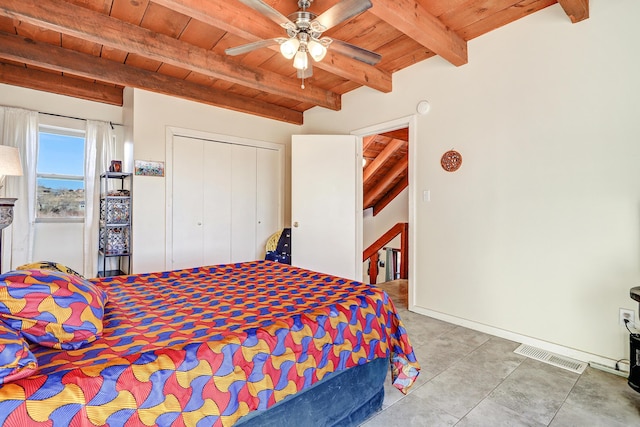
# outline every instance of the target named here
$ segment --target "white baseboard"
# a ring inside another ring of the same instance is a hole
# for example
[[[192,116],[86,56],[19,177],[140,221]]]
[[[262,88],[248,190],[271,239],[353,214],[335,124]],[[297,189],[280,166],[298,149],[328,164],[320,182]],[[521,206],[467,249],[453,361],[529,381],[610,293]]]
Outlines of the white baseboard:
[[[599,364],[595,362],[590,362],[589,365],[590,366],[596,369],[597,369],[613,374],[624,377],[627,377],[629,373],[629,365],[625,363],[626,370],[621,368],[624,366],[620,366],[620,370],[613,369],[607,366],[604,366]]]
[[[433,318],[495,336],[535,347],[583,362],[594,363],[616,371],[616,360],[548,342],[502,329],[475,322],[417,306],[412,306],[410,310]],[[628,374],[629,370],[629,364],[620,362],[618,366],[621,372]]]

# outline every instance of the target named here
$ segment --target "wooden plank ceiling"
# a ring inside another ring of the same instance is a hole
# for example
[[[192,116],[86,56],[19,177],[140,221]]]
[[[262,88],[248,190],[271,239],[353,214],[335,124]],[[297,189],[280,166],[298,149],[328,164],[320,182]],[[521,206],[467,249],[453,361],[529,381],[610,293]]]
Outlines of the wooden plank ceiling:
[[[377,214],[403,190],[408,186],[408,129],[405,128],[377,135],[373,135],[363,138],[363,157],[365,161],[363,167],[363,209],[373,208],[373,215]]]
[[[331,50],[322,61],[314,64],[314,71],[302,90],[291,60],[286,60],[277,49],[262,48],[233,58],[224,54],[226,48],[263,39],[286,36],[284,30],[266,17],[236,0],[0,0],[0,82],[112,104],[122,105],[122,87],[135,87],[301,125],[304,111],[315,106],[340,110],[341,95],[364,85],[383,92],[392,92],[391,74],[437,54],[457,67],[467,63],[467,41],[499,27],[559,2],[572,23],[588,18],[588,0],[372,0],[372,8],[326,31],[323,35],[342,40],[381,54],[383,58],[375,67],[345,56]],[[286,16],[298,9],[297,0],[263,0]],[[319,15],[339,0],[314,0],[309,10]]]
[[[372,8],[322,33],[378,53],[383,57],[379,63],[372,66],[329,50],[325,58],[314,64],[313,76],[307,79],[303,89],[290,60],[285,59],[276,49],[263,48],[235,57],[225,55],[225,49],[259,40],[286,36],[284,29],[261,14],[236,0],[0,0],[0,82],[109,104],[122,105],[124,87],[138,88],[294,124],[302,124],[304,111],[316,106],[337,110],[341,109],[341,96],[363,85],[382,92],[392,92],[392,73],[436,55],[456,66],[467,64],[467,41],[559,2],[570,22],[578,22],[589,17],[588,0],[372,0]],[[407,131],[374,136],[365,139],[364,155],[369,161],[363,172],[365,177],[364,208],[373,207],[376,213],[407,185]],[[298,10],[297,0],[263,0],[285,16]],[[309,10],[318,16],[340,0],[314,0]]]

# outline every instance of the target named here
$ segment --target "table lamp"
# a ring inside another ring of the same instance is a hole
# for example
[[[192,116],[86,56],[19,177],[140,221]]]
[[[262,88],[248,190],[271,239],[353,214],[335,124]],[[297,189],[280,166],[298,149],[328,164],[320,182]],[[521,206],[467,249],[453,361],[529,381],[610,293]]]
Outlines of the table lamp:
[[[19,152],[17,147],[13,147],[0,145],[0,190],[2,189],[4,182],[6,176],[22,176],[22,169]],[[0,273],[2,273],[2,231],[13,222],[13,209],[16,199],[17,198],[0,198]]]

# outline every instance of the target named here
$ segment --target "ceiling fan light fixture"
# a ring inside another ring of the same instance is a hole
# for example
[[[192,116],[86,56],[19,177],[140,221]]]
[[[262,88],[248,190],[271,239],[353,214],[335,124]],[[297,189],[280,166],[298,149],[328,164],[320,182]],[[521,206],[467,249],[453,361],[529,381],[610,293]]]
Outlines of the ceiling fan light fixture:
[[[299,40],[294,37],[288,39],[284,42],[280,44],[280,50],[282,55],[287,59],[291,59],[295,56],[298,51],[300,44]]]
[[[308,57],[306,51],[300,50],[295,54],[295,55],[293,63],[293,67],[299,70],[306,70],[308,67],[309,62],[308,61]]]
[[[321,61],[325,56],[327,52],[327,48],[323,44],[316,40],[312,39],[307,44],[308,51],[313,60],[317,62]]]
[[[232,56],[241,55],[256,49],[274,45],[278,42],[282,56],[288,60],[293,59],[293,66],[297,71],[298,77],[302,79],[302,88],[304,88],[304,79],[312,76],[312,63],[321,61],[325,58],[328,48],[332,43],[336,43],[335,52],[374,66],[381,58],[379,54],[375,53],[341,40],[334,40],[329,37],[323,37],[324,32],[348,20],[372,7],[371,0],[340,0],[319,15],[307,10],[314,0],[297,0],[299,10],[292,13],[287,17],[273,7],[264,0],[238,0],[282,27],[288,36],[262,40],[226,49],[226,53]],[[308,60],[310,55],[313,61]]]

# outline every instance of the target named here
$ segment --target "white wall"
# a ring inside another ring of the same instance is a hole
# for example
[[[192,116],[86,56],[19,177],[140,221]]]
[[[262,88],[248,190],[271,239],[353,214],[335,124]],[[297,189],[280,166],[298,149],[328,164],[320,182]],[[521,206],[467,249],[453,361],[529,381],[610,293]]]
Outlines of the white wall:
[[[133,144],[134,160],[166,161],[166,127],[182,128],[248,139],[285,144],[289,153],[291,135],[299,131],[301,127],[271,120],[136,89],[126,89],[125,94],[125,122],[131,126],[130,133]],[[134,176],[133,201],[133,269],[135,273],[165,270],[165,210],[166,206],[165,189],[165,178]],[[290,191],[290,179],[287,174],[285,178],[285,225],[290,223],[290,203],[288,195]]]
[[[365,87],[344,96],[342,112],[316,108],[305,113],[305,133],[344,133],[414,113],[418,100],[430,100],[431,112],[417,118],[417,167],[415,183],[417,194],[431,190],[431,202],[416,201],[416,224],[411,225],[417,234],[414,310],[466,325],[553,346],[558,344],[569,353],[574,349],[591,361],[601,356],[614,360],[628,357],[628,335],[618,323],[618,307],[639,308],[629,297],[629,289],[640,282],[640,123],[636,99],[640,98],[640,57],[636,54],[640,31],[636,21],[640,13],[640,2],[591,0],[591,19],[572,25],[558,4],[469,42],[469,64],[457,68],[436,57],[394,74],[392,94],[381,94]],[[438,163],[441,155],[453,147],[463,155],[462,169],[454,173],[443,172]]]
[[[60,263],[73,269],[83,275],[83,223],[37,223],[35,227],[33,261],[51,261]],[[97,247],[94,255],[97,259]]]
[[[23,108],[44,113],[54,114],[84,119],[90,119],[122,123],[122,108],[115,106],[88,101],[4,84],[0,84],[0,104],[4,106]],[[67,223],[49,222],[42,222],[35,225],[33,261],[45,260],[58,262],[68,266],[79,272],[83,272],[83,224],[76,222]],[[78,128],[84,128],[84,121],[73,120],[53,116],[41,115],[39,120],[43,123],[55,126]],[[97,247],[94,254],[87,255],[97,257]],[[123,130],[117,126],[117,131]]]
[[[401,193],[386,206],[374,217],[372,208],[365,210],[363,216],[363,248],[367,248],[387,231],[399,222],[408,222],[408,189],[404,189]],[[377,278],[377,283],[385,282],[385,274],[387,266],[380,267]],[[401,246],[399,235],[385,246],[399,249]],[[365,282],[369,282],[368,271],[368,261],[363,264],[363,277]],[[384,251],[380,251],[380,260],[386,261],[386,256]]]
[[[46,92],[23,88],[4,84],[0,84],[0,104],[5,106],[22,108],[40,112],[63,115],[83,119],[91,119],[105,121],[110,121],[114,123],[122,123],[122,107],[93,102]]]

